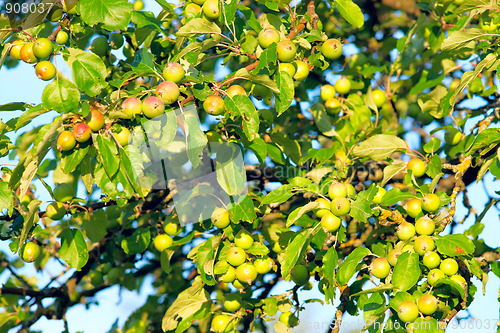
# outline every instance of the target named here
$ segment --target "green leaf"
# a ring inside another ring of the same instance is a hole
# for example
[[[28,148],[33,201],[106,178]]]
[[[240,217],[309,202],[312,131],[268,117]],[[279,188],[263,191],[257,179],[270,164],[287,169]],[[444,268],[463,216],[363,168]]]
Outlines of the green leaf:
[[[255,72],[259,72],[260,70],[265,68],[269,68],[273,65],[276,65],[277,59],[276,43],[272,43],[271,45],[262,52],[259,58],[259,62],[255,70]]]
[[[66,229],[60,234],[61,242],[61,246],[59,250],[59,254],[62,259],[70,266],[79,270],[87,263],[89,255],[87,245],[81,231],[77,229]]]
[[[489,33],[481,29],[475,28],[470,28],[470,29],[451,32],[447,38],[443,42],[441,46],[441,50],[446,51],[452,51],[456,52],[468,46],[470,42],[480,38],[483,39],[488,39],[494,37],[500,36],[499,34],[495,34]]]
[[[366,294],[377,293],[381,291],[389,291],[394,289],[394,286],[391,284],[380,284],[379,286],[361,291],[351,295],[349,296],[353,297]]]
[[[468,255],[473,253],[475,249],[474,243],[466,236],[462,234],[455,234],[451,235],[447,235],[441,238],[435,240],[438,252],[447,256],[453,257],[457,256]]]
[[[12,214],[14,199],[13,193],[9,186],[8,182],[7,182],[0,180],[0,211],[7,209],[9,213],[9,217]]]
[[[329,115],[327,113],[325,108],[323,104],[317,103],[310,106],[309,111],[313,116],[316,125],[319,130],[325,135],[331,137],[335,135],[335,131],[332,126]]]
[[[384,168],[383,173],[384,176],[380,186],[383,187],[387,184],[388,181],[401,172],[406,168],[406,163],[395,163],[389,165]]]
[[[258,242],[254,242],[250,248],[245,251],[248,253],[257,256],[264,256],[268,254],[270,252],[267,246],[262,243]]]
[[[239,146],[230,143],[223,149],[217,151],[216,168],[217,180],[222,189],[231,196],[238,195],[242,193],[245,188],[246,176],[243,163],[238,163],[238,161],[242,159],[237,157],[241,154]]]
[[[470,155],[478,151],[478,150],[500,142],[500,129],[496,128],[487,128],[480,132],[475,139],[474,143],[470,149],[468,150],[467,155]]]
[[[350,215],[355,219],[365,222],[367,222],[369,217],[373,216],[372,215],[370,206],[374,198],[378,191],[378,188],[373,185],[367,190],[359,192],[355,199],[351,204]]]
[[[295,186],[288,184],[286,184],[272,191],[266,195],[262,201],[262,204],[279,203],[285,202],[286,201],[293,195],[292,190]]]
[[[97,145],[96,146],[99,152],[99,158],[102,159],[102,164],[106,172],[110,178],[118,171],[120,164],[118,153],[116,146],[111,140],[111,139],[102,135],[97,135],[96,140]]]
[[[309,149],[307,154],[307,158],[301,161],[301,165],[305,162],[310,159],[314,162],[315,161],[319,164],[323,164],[333,156],[335,151],[335,147],[331,146],[333,147],[327,148],[322,148],[318,149],[312,148]]]
[[[87,154],[90,148],[90,144],[82,144],[78,149],[74,149],[70,151],[61,153],[61,168],[63,172],[69,174],[73,173],[76,169],[81,163],[84,158]]]
[[[442,323],[437,321],[435,318],[430,317],[420,318],[420,317],[415,320],[414,325],[413,333],[444,333],[444,329],[440,328],[442,324]]]
[[[274,94],[277,114],[279,116],[289,108],[294,99],[295,92],[293,78],[289,74],[284,71],[278,71],[275,75],[275,81],[278,88],[280,92]]]
[[[399,308],[401,303],[406,302],[415,302],[415,300],[413,296],[406,292],[400,291],[395,293],[394,297],[389,300],[389,306],[397,312]]]
[[[429,154],[433,154],[439,149],[441,145],[441,141],[439,138],[433,137],[423,146],[424,151]]]
[[[295,234],[293,238],[286,248],[278,255],[278,259],[281,265],[281,272],[282,276],[288,276],[291,270],[302,256],[309,245],[312,237],[320,228],[319,222],[314,228],[305,229],[300,232]]]
[[[463,298],[465,297],[465,292],[461,285],[459,283],[448,278],[441,278],[436,282],[435,287],[437,287],[444,284],[449,286],[455,291]]]
[[[75,84],[65,78],[58,72],[58,77],[45,87],[42,96],[43,107],[47,109],[65,113],[76,112],[78,108],[80,100],[80,93]]]
[[[237,95],[232,98],[232,100],[235,104],[239,114],[242,118],[243,122],[242,126],[245,133],[249,141],[253,141],[255,138],[259,137],[259,126],[260,122],[258,113],[254,105],[248,96],[242,95]]]
[[[393,188],[385,193],[382,199],[382,205],[387,206],[393,205],[403,200],[408,199],[416,198],[416,195],[410,192],[403,192],[398,188]]]
[[[356,267],[361,260],[372,252],[369,249],[364,247],[356,247],[339,266],[337,272],[337,282],[340,287],[346,285],[353,276],[356,270]]]
[[[37,105],[32,107],[29,107],[27,111],[24,112],[23,113],[18,119],[16,123],[15,128],[16,131],[26,125],[33,119],[38,116],[44,114],[49,111],[51,111],[49,109],[45,108],[43,104],[42,104]],[[24,107],[23,106],[23,111],[24,111]]]
[[[277,145],[281,147],[283,151],[294,163],[299,164],[301,156],[301,148],[298,141],[290,138],[287,134],[281,132],[277,133],[270,134],[272,139]]]
[[[360,157],[369,157],[374,160],[383,160],[390,157],[394,152],[408,149],[407,143],[402,139],[398,137],[393,135],[381,134],[377,134],[362,142],[357,146],[353,150],[353,154]]]
[[[440,174],[442,170],[442,166],[441,157],[440,159],[439,155],[434,155],[428,164],[426,172],[426,174],[430,176],[429,177],[433,178]]]
[[[161,253],[160,258],[160,262],[162,270],[167,274],[170,274],[172,270],[170,263],[171,258],[175,251],[174,250],[166,249]]]
[[[151,236],[150,232],[148,228],[137,228],[133,234],[121,240],[121,246],[126,254],[137,254],[142,253],[146,250],[149,245],[151,240]]]
[[[84,158],[82,160],[80,165],[80,169],[81,177],[85,187],[86,188],[88,193],[92,193],[93,185],[93,176],[94,170],[95,168],[89,155],[90,154],[86,154]]]
[[[83,21],[91,26],[93,26],[99,23],[103,23],[102,27],[107,30],[110,31],[118,29],[125,30],[130,20],[133,7],[132,3],[125,0],[80,0],[78,5],[79,11]]]
[[[229,211],[231,219],[234,222],[243,221],[252,223],[257,217],[254,207],[252,199],[250,197],[246,196],[243,200],[236,205]]]
[[[81,218],[82,224],[85,232],[85,236],[93,242],[98,242],[106,236],[107,232],[107,226],[108,222],[107,215],[105,211],[101,209],[95,211],[90,214],[85,211]]]
[[[72,68],[73,77],[74,81],[80,90],[92,97],[98,95],[107,85],[106,81],[107,71],[104,62],[96,54],[73,48],[67,48],[64,52],[64,57],[70,68]]]
[[[203,287],[203,283],[200,277],[196,277],[190,287],[180,293],[174,302],[167,310],[162,320],[162,327],[163,331],[171,331],[176,329],[180,320],[187,318],[194,314],[204,307],[210,308],[212,302],[208,293]]]
[[[215,22],[211,22],[201,18],[194,18],[181,27],[177,32],[176,35],[180,37],[189,37],[201,34],[213,34],[211,33],[219,34],[221,33],[221,29]]]
[[[435,87],[432,91],[427,94],[422,94],[418,99],[418,104],[422,112],[427,113],[436,118],[441,118],[447,115],[446,109],[443,113],[443,109],[440,106],[441,100],[447,95],[448,91],[444,86],[440,85]]]
[[[279,94],[281,92],[280,91],[276,83],[269,78],[269,76],[265,75],[257,75],[251,74],[246,68],[242,68],[239,70],[230,76],[232,76],[252,81],[253,83],[257,83],[262,85],[268,88],[274,92],[275,93]]]
[[[394,268],[393,273],[391,280],[393,285],[401,291],[405,291],[409,289],[415,285],[419,281],[421,273],[419,265],[419,257],[417,253],[404,252],[399,256],[396,264]]]
[[[182,112],[182,117],[187,127],[186,135],[187,137],[188,155],[189,159],[195,169],[199,164],[201,160],[201,155],[208,141],[205,134],[200,127],[200,123],[196,112]]]
[[[287,219],[286,227],[290,227],[292,225],[304,214],[315,209],[319,206],[319,202],[312,201],[303,206],[296,209],[291,213],[290,214]]]
[[[338,265],[338,256],[337,252],[334,247],[330,247],[322,259],[324,276],[330,282],[330,286],[334,286],[336,282],[335,273],[335,269]]]
[[[358,5],[351,0],[336,0],[335,3],[339,12],[344,18],[349,23],[356,28],[360,28],[364,25],[364,21],[363,14],[361,10]]]
[[[19,240],[19,245],[23,245],[28,238],[29,233],[34,225],[39,221],[38,209],[42,201],[36,200],[32,200],[28,205],[28,212],[23,212],[23,216],[24,222],[22,228],[21,234]],[[14,251],[15,252],[18,250]]]
[[[207,240],[198,248],[197,261],[197,266],[201,276],[203,282],[209,285],[215,285],[216,282],[214,274],[214,268],[215,258],[219,248],[221,240],[221,235],[212,237]]]

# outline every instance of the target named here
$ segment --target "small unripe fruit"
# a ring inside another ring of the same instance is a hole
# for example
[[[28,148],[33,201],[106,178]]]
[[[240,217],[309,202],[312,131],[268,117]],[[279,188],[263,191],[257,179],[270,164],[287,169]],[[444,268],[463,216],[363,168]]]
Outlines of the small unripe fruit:
[[[419,312],[417,305],[413,302],[407,301],[401,303],[398,309],[398,316],[401,321],[406,322],[412,322],[416,320],[418,316]]]
[[[111,48],[114,49],[119,49],[123,46],[124,42],[123,35],[119,33],[112,33],[109,38]]]
[[[126,115],[126,119],[131,119],[142,112],[142,103],[140,99],[136,97],[129,97],[122,103],[121,108],[121,112],[125,114]]]
[[[227,283],[230,283],[234,281],[236,277],[236,271],[234,267],[230,266],[229,265],[227,272],[220,276],[220,281]]]
[[[91,136],[91,128],[87,125],[89,124],[82,123],[78,123],[74,125],[73,129],[73,133],[76,140],[77,141],[81,143],[85,142],[89,140]]]
[[[54,78],[56,74],[56,69],[54,65],[51,62],[47,61],[40,61],[35,67],[35,72],[38,78],[43,80],[46,81],[50,80]]]
[[[337,197],[332,200],[330,209],[333,214],[337,216],[343,216],[349,213],[350,209],[350,203],[349,199],[342,197]]]
[[[406,210],[409,216],[415,218],[422,213],[422,202],[420,199],[416,198],[409,200],[406,205]]]
[[[156,249],[160,252],[161,252],[173,245],[173,239],[169,236],[165,234],[158,234],[153,240],[153,244]]]
[[[298,325],[298,318],[295,316],[294,316],[292,312],[284,312],[280,315],[279,320],[279,321],[283,323],[289,327],[293,327]]]
[[[407,168],[408,170],[412,170],[413,175],[418,178],[419,177],[423,176],[425,174],[426,168],[425,162],[417,158],[412,158],[407,164]]]
[[[391,269],[391,267],[387,259],[383,257],[379,257],[379,258],[374,259],[370,265],[370,270],[373,275],[377,278],[382,279],[386,278],[389,274]]]
[[[462,139],[462,137],[461,132],[454,128],[446,130],[445,135],[446,136],[444,136],[446,144],[453,146],[458,144]]]
[[[347,195],[349,198],[353,198],[356,194],[357,193],[356,190],[352,184],[346,184],[347,190]]]
[[[398,257],[402,254],[402,252],[401,250],[393,249],[388,253],[387,260],[391,266],[395,266],[397,262]]]
[[[198,15],[201,11],[201,7],[198,5],[194,3],[187,3],[184,8],[184,11],[187,17],[193,17]]]
[[[56,43],[60,45],[62,45],[66,44],[69,38],[68,32],[61,30],[57,33],[56,38]]]
[[[341,183],[332,183],[329,187],[329,191],[328,193],[330,198],[333,199],[336,197],[347,197],[347,188],[345,184]]]
[[[20,60],[21,60],[20,52],[23,47],[25,42],[24,42],[20,40],[16,40],[12,42],[12,43],[10,51],[10,55],[13,59]]]
[[[223,229],[227,227],[230,223],[230,216],[229,212],[225,209],[220,207],[215,209],[214,210],[212,214],[211,219],[211,220],[214,226],[220,229]]]
[[[90,49],[93,52],[97,55],[101,57],[105,56],[108,52],[109,48],[108,40],[104,37],[103,36],[99,36],[94,39],[91,44]]]
[[[248,284],[252,284],[252,282],[256,279],[258,274],[254,265],[250,263],[243,263],[236,268],[236,278],[240,281]]]
[[[331,232],[335,232],[340,228],[341,224],[341,219],[338,217],[334,215],[329,211],[322,216],[321,221],[321,225],[326,231]]]
[[[438,280],[443,279],[447,276],[445,274],[442,270],[438,269],[433,269],[429,271],[427,278],[428,283],[432,286],[435,286]]]
[[[432,269],[436,268],[440,265],[441,259],[438,253],[429,251],[424,254],[422,262],[427,268]]]
[[[41,250],[39,245],[33,242],[28,242],[22,246],[19,251],[19,254],[22,260],[26,262],[32,262],[34,261],[40,256]]]
[[[61,183],[56,186],[53,191],[54,199],[59,202],[69,202],[75,197],[76,193],[76,188],[73,187],[73,185],[66,183]]]
[[[315,201],[319,204],[319,208],[316,212],[316,216],[319,216],[317,217],[322,218],[325,214],[330,213],[331,213],[330,208],[330,202],[327,200],[323,198],[319,198]]]
[[[47,217],[53,220],[61,220],[64,216],[66,213],[66,209],[64,205],[62,203],[58,202],[54,202],[50,204],[49,204],[46,209],[46,213]]]
[[[455,260],[451,258],[447,258],[442,261],[440,265],[440,270],[445,274],[449,276],[454,275],[458,272],[458,264]]]
[[[431,315],[437,310],[438,306],[438,300],[433,295],[427,294],[425,294],[419,299],[418,304],[418,308],[422,314],[427,315]]]
[[[464,290],[466,289],[468,285],[465,279],[465,278],[460,275],[455,274],[455,275],[450,276],[450,280],[451,280],[459,284]]]
[[[289,40],[282,40],[284,41],[280,41],[277,45],[277,55],[279,60],[283,62],[290,62],[294,60],[296,55],[297,49],[294,43]]]
[[[233,247],[228,250],[226,258],[229,264],[236,267],[241,265],[246,261],[247,257],[247,256],[246,252],[242,249],[238,247]]]
[[[179,63],[175,62],[170,62],[165,65],[163,72],[163,75],[166,81],[170,81],[175,83],[179,83],[183,79],[185,75],[185,71],[183,67]]]
[[[219,4],[220,6],[219,0],[206,0],[203,5],[202,8],[203,13],[207,19],[212,21],[217,20],[220,16],[220,9]]]
[[[232,98],[237,95],[247,95],[246,91],[242,86],[238,85],[231,85],[226,91],[227,95]]]
[[[372,91],[372,97],[375,104],[378,108],[382,107],[386,102],[387,98],[385,92],[379,89],[376,89]]]
[[[403,241],[407,240],[411,238],[415,235],[415,228],[413,224],[406,222],[402,222],[397,228],[396,235],[399,239]]]
[[[383,187],[379,187],[377,193],[373,199],[373,203],[377,204],[381,204],[383,198],[386,192],[386,191]]]
[[[336,113],[340,111],[341,104],[339,99],[338,99],[334,97],[329,99],[325,102],[325,107],[328,112],[332,113]]]
[[[332,85],[328,84],[321,86],[320,95],[321,99],[324,101],[326,101],[330,99],[335,97],[335,93],[336,93],[335,89]]]
[[[37,59],[33,51],[33,43],[31,42],[29,42],[24,44],[20,51],[20,57],[24,62],[29,63],[33,63],[37,62]]]
[[[289,74],[292,78],[295,76],[297,68],[295,67],[293,63],[290,63],[280,62],[278,68],[280,72],[285,72]]]
[[[309,272],[305,266],[300,264],[296,264],[292,269],[290,275],[291,273],[291,278],[293,282],[297,285],[301,286],[306,284],[309,280]]]
[[[294,76],[293,74],[293,78],[298,81],[302,81],[306,79],[308,77],[310,70],[309,72],[309,68],[308,64],[302,61],[296,61],[293,63],[296,69],[296,72]]]
[[[272,28],[267,28],[260,31],[258,36],[258,40],[259,44],[262,48],[266,48],[270,46],[273,43],[277,43],[280,41],[280,37],[279,32]]]
[[[334,87],[337,93],[341,94],[341,95],[349,93],[349,92],[351,89],[351,83],[349,79],[345,77],[342,78],[338,80],[337,80]]]
[[[271,258],[267,257],[268,258],[261,258],[257,259],[254,261],[254,265],[256,269],[259,274],[265,274],[272,270],[273,265],[273,261]]]
[[[416,253],[422,256],[428,251],[431,251],[435,249],[435,244],[431,237],[430,237],[426,235],[421,235],[416,238],[414,244],[414,249]]]
[[[171,236],[175,236],[179,235],[182,231],[182,227],[181,229],[178,224],[174,222],[169,222],[164,225],[163,229],[166,234]]]
[[[33,46],[33,53],[37,58],[41,59],[49,57],[52,54],[53,50],[53,46],[51,41],[46,38],[40,38],[35,41],[35,42]]]
[[[423,209],[430,213],[433,213],[437,211],[441,207],[441,203],[440,198],[436,194],[430,193],[426,195],[425,195],[423,199],[423,203],[422,205]]]
[[[144,2],[141,0],[135,0],[133,4],[133,8],[135,11],[139,11],[143,9],[144,7]]]
[[[76,146],[76,141],[75,137],[73,133],[69,131],[64,131],[60,132],[57,138],[56,145],[57,143],[57,149],[61,151],[68,151],[72,149]]]
[[[180,91],[178,85],[175,83],[171,81],[164,81],[157,86],[156,91],[156,96],[160,98],[165,104],[171,104],[177,101],[180,95]]]
[[[158,117],[163,114],[165,113],[165,106],[163,100],[157,97],[153,96],[149,96],[143,101],[142,106],[142,110],[145,116],[149,118],[153,118]]]
[[[227,333],[233,330],[234,323],[233,325],[232,321],[232,317],[228,315],[223,314],[219,314],[214,316],[212,320],[211,327],[214,332],[219,333]]]
[[[415,222],[415,229],[418,234],[423,235],[430,235],[434,232],[435,228],[435,224],[433,220],[426,216],[424,216],[420,218]]]
[[[323,43],[321,47],[321,52],[325,58],[332,60],[338,59],[341,56],[343,48],[342,44],[339,40],[335,39],[329,39]]]
[[[227,294],[224,299],[224,303],[223,304],[225,309],[230,312],[234,312],[240,309],[241,308],[242,298],[241,300],[241,295],[232,293],[234,294]]]
[[[105,122],[103,114],[96,110],[91,110],[90,112],[85,119],[87,123],[92,130],[92,131],[96,132],[98,131],[104,126]]]
[[[129,143],[130,135],[131,133],[129,129],[125,127],[121,127],[121,130],[119,131],[120,132],[112,130],[114,136],[119,144],[123,147],[127,146]]]
[[[216,115],[220,115],[224,113],[224,100],[219,96],[215,95],[211,95],[204,101],[203,106],[204,109],[208,114],[216,116]]]
[[[241,230],[241,231],[237,233],[234,240],[234,244],[238,247],[239,247],[245,250],[250,248],[253,244],[254,240],[249,232],[245,230]]]

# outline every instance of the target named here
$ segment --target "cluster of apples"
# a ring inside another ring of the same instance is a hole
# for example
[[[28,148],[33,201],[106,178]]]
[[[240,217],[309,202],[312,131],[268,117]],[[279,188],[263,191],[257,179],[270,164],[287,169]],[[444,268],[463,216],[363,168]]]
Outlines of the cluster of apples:
[[[229,293],[225,296],[223,303],[224,308],[229,312],[235,312],[241,309],[244,297],[243,291],[247,285],[251,285],[257,278],[259,274],[266,274],[270,272],[275,265],[274,260],[267,256],[262,256],[254,257],[247,252],[257,241],[250,232],[243,229],[235,235],[231,248],[227,251],[225,259],[218,261],[215,266],[215,272],[224,272],[217,275],[219,280],[223,284],[231,284],[241,292]],[[212,214],[211,220],[213,225],[219,229],[226,229],[230,224],[230,216],[228,211],[223,208],[216,208]],[[232,317],[225,314],[217,314],[212,322],[212,329],[216,332],[225,332],[228,326],[233,327]]]
[[[319,198],[315,201],[319,204],[319,207],[314,214],[321,219],[321,224],[324,230],[328,232],[336,232],[342,224],[342,217],[346,216],[350,211],[351,203],[350,199],[354,198],[356,194],[356,191],[352,184],[346,184],[338,182],[335,182],[330,185],[328,192],[328,196],[330,197],[331,201],[326,198]]]
[[[54,51],[54,45],[50,39],[42,37],[33,42],[29,42],[18,40],[13,41],[10,48],[10,56],[14,59],[23,61],[29,64],[35,64],[35,72],[37,77],[45,81],[53,79],[56,74],[56,67],[48,60],[52,55]],[[63,46],[68,40],[68,33],[62,30],[56,34],[56,43]]]

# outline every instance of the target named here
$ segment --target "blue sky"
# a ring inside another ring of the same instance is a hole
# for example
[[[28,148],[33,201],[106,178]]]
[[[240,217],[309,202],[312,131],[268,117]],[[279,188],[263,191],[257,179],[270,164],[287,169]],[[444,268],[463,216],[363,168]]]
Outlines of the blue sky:
[[[117,286],[98,293],[99,306],[91,305],[88,310],[82,305],[76,306],[69,311],[67,317],[70,327],[70,332],[82,331],[95,333],[106,332],[117,318],[123,323],[131,312],[142,305],[151,289],[147,281],[139,294],[124,290],[120,292]],[[19,101],[34,103],[40,103],[43,90],[47,83],[37,79],[32,65],[21,63],[18,67],[12,70],[0,69],[0,104]],[[485,297],[481,292],[482,287],[478,281],[474,282],[478,288],[475,300],[468,310],[476,320],[482,320],[483,328],[486,324],[486,320],[497,320],[499,315],[499,305],[497,300],[500,284],[499,279],[490,272]],[[322,305],[316,303],[306,305],[306,312],[301,314],[301,324],[293,332],[323,332],[327,329],[315,330],[310,327],[326,327],[331,320],[335,310],[333,306]],[[494,182],[492,176],[488,173],[483,184],[470,184],[468,191],[472,206],[480,213],[487,201],[485,186],[490,194],[500,188],[500,181]],[[494,209],[490,209],[483,221],[485,228],[482,235],[487,245],[497,248],[500,244],[498,233],[499,212]],[[32,328],[48,332],[62,331],[63,327],[62,321],[42,319]],[[320,298],[324,297],[314,287],[313,290],[301,293],[300,298]],[[56,113],[52,112],[35,119],[33,125],[44,123],[52,120]],[[22,112],[0,112],[0,119],[4,121],[19,116]],[[463,232],[475,221],[472,215],[464,223],[456,228],[456,232]],[[36,194],[44,200],[51,199],[40,184],[36,182],[37,188]],[[293,286],[287,282],[281,284],[274,289],[272,294],[279,294]],[[59,56],[57,62],[59,69],[70,78],[71,74]],[[146,5],[145,10],[151,10],[158,13],[159,8],[154,1],[145,1]],[[463,206],[458,204],[456,220],[460,220],[464,217],[466,212]],[[470,328],[453,328],[453,324],[447,328],[447,332],[471,332]],[[48,265],[48,271],[52,274],[56,274],[60,266],[56,264]],[[51,278],[49,274],[45,273],[38,277],[41,283]],[[1,242],[0,248],[7,253],[11,253],[5,242]],[[345,315],[344,322],[355,323],[357,319]],[[34,272],[28,264],[24,271],[28,276]],[[1,164],[14,164],[5,157],[0,159]],[[495,332],[497,328],[488,330],[484,329],[480,332]],[[5,282],[5,274],[0,276],[0,283]],[[459,195],[457,202],[461,202],[462,195]],[[32,129],[29,124],[24,130]],[[460,312],[459,317],[467,315]],[[11,136],[13,142],[16,136]],[[468,129],[473,125],[469,124]]]

